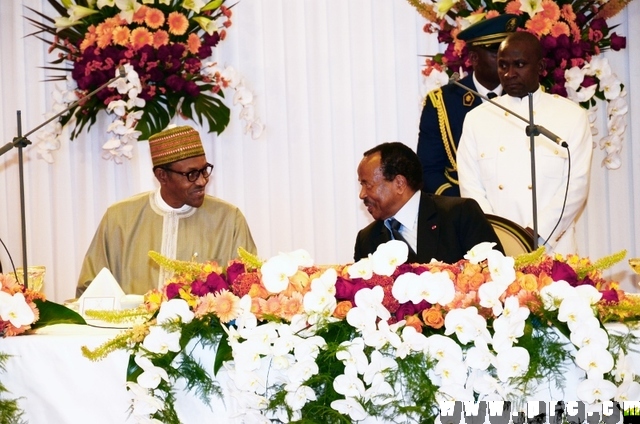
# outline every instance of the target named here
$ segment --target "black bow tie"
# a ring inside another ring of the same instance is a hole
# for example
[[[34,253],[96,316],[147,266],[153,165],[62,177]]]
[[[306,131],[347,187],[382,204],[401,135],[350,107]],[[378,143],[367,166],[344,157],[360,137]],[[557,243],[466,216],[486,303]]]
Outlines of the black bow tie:
[[[489,99],[493,99],[499,96],[494,92],[489,92],[487,95],[487,96]]]

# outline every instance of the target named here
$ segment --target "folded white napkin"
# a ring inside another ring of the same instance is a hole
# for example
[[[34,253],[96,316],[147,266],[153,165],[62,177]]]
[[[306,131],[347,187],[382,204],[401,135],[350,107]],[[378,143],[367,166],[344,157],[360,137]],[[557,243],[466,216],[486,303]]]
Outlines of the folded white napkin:
[[[116,310],[120,309],[120,300],[125,294],[121,287],[107,268],[103,268],[89,285],[78,301],[80,314],[83,315],[85,310]]]

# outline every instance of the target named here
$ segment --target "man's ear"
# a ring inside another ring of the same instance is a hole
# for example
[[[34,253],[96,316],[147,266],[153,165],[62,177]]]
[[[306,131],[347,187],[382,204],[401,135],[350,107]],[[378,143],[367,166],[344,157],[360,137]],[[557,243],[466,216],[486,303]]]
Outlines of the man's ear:
[[[395,186],[397,193],[401,193],[405,191],[407,187],[407,181],[405,176],[403,175],[398,174],[394,179],[394,188]]]
[[[472,67],[473,67],[477,66],[478,60],[478,54],[476,50],[472,49],[471,48],[468,52],[468,59]]]
[[[154,174],[158,181],[162,184],[166,183],[168,177],[168,173],[163,169],[159,167],[154,169]]]
[[[540,60],[538,63],[538,73],[539,75],[543,75],[544,71],[546,68],[546,63],[544,59],[540,59]]]

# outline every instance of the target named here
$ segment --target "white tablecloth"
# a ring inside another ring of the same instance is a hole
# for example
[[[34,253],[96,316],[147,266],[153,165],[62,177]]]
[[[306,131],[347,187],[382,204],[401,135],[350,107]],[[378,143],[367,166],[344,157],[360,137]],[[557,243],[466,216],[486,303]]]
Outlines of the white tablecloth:
[[[19,406],[25,413],[24,418],[31,424],[113,424],[133,422],[128,413],[131,397],[125,386],[127,365],[129,357],[125,351],[115,351],[102,361],[92,362],[82,355],[81,346],[94,348],[118,334],[119,330],[73,325],[56,325],[39,330],[37,334],[0,339],[0,351],[12,355],[7,364],[7,372],[0,375],[0,380],[11,393],[9,398],[19,398]],[[179,392],[176,407],[184,423],[209,422],[227,422],[227,408],[221,399],[211,399],[211,405],[205,405],[195,395]],[[213,361],[214,354],[210,353],[208,360]],[[229,381],[223,375],[222,380]]]

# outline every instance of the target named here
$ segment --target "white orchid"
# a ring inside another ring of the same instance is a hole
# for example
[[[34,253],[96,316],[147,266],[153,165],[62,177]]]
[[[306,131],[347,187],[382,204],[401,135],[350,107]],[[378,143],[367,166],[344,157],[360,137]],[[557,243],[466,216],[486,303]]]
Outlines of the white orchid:
[[[439,361],[445,358],[452,358],[458,360],[462,360],[463,356],[461,346],[452,339],[453,338],[443,336],[438,334],[435,334],[427,338],[428,341],[426,353],[431,358]]]
[[[633,379],[634,375],[633,361],[624,353],[623,349],[620,349],[617,360],[615,362],[615,366],[612,372],[613,377],[616,382],[625,382]]]
[[[473,264],[477,264],[487,259],[489,252],[492,251],[496,244],[495,242],[481,242],[475,246],[464,255],[464,259],[466,259]]]
[[[509,256],[504,256],[504,254],[497,250],[492,250],[487,253],[487,264],[491,277],[492,281],[505,285],[509,285],[515,280],[516,276],[514,266],[514,258]]]
[[[601,55],[593,56],[591,60],[585,67],[587,73],[585,74],[595,76],[600,79],[610,76],[612,71],[607,58]]]
[[[319,369],[318,365],[315,361],[315,357],[308,357],[300,361],[294,363],[291,367],[286,370],[286,374],[287,378],[291,381],[293,386],[296,387],[301,385],[307,381],[310,378],[318,373]]]
[[[598,84],[594,84],[587,87],[580,87],[576,89],[572,87],[566,87],[567,91],[567,97],[571,100],[578,103],[585,102],[591,99],[595,94],[598,88]]]
[[[3,291],[0,291],[0,318],[4,321],[9,321],[14,327],[19,328],[33,323],[35,319],[35,315],[33,311],[26,301],[24,294],[19,292],[12,295]]]
[[[603,347],[599,346],[586,345],[578,350],[575,356],[575,361],[578,366],[584,370],[585,370],[589,378],[600,377],[605,373],[607,373],[613,369],[614,364],[614,360],[610,352]]]
[[[459,341],[464,345],[481,337],[488,341],[491,338],[487,329],[487,322],[482,316],[478,314],[478,309],[473,306],[462,309],[455,309],[449,312],[444,318],[445,335],[455,334]]]
[[[442,385],[465,385],[467,378],[467,368],[463,362],[457,360],[444,358],[437,363],[434,369],[434,373],[440,377]]]
[[[149,389],[144,388],[138,384],[133,382],[127,382],[126,385],[129,390],[132,394],[133,405],[132,412],[133,416],[138,417],[148,417],[164,407],[164,402],[160,399],[152,395]]]
[[[160,325],[171,322],[178,321],[185,324],[191,322],[195,315],[193,311],[190,308],[187,302],[183,299],[172,299],[162,303],[157,316],[157,323]]]
[[[293,391],[289,391],[285,396],[285,402],[288,406],[294,410],[299,410],[310,401],[316,400],[316,395],[314,391],[311,387],[302,385],[298,387]]]
[[[364,397],[365,401],[371,401],[375,405],[384,405],[388,404],[397,398],[395,389],[386,381],[384,374],[378,372],[370,383],[370,387],[366,389]]]
[[[490,351],[486,342],[481,339],[477,339],[474,346],[471,347],[467,352],[465,360],[465,364],[469,367],[480,370],[485,370],[492,364],[495,359],[495,355]]]
[[[387,355],[383,355],[380,351],[374,350],[371,354],[371,359],[363,375],[363,380],[368,384],[372,384],[377,375],[381,374],[388,370],[393,370],[397,368],[397,363],[395,359]]]
[[[498,316],[502,313],[503,307],[502,301],[500,299],[508,286],[496,281],[490,281],[481,285],[478,291],[478,296],[480,301],[480,305],[486,308],[491,308],[494,315]]]
[[[371,256],[371,261],[373,272],[378,275],[391,276],[398,266],[406,262],[408,255],[408,246],[405,242],[397,240],[392,240],[378,246],[376,250]]]
[[[615,99],[619,97],[622,91],[622,84],[618,78],[615,75],[611,74],[599,79],[601,80],[599,82],[600,90],[603,92],[606,99],[609,100]]]
[[[357,337],[350,341],[346,341],[340,344],[340,349],[336,354],[336,358],[341,361],[347,366],[354,366],[358,374],[364,374],[368,365],[368,359],[364,351],[365,344],[361,337]]]
[[[577,66],[565,70],[564,77],[565,75],[565,88],[570,88],[577,91],[579,89],[582,82],[584,79],[585,73],[584,69]]]
[[[599,378],[588,378],[579,383],[577,390],[577,397],[584,402],[590,403],[606,401],[611,399],[617,394],[617,389],[615,385],[609,381]]]
[[[620,402],[632,401],[640,399],[640,384],[634,381],[630,380],[626,380],[618,387],[615,395],[613,400]]]
[[[523,347],[516,346],[503,350],[497,354],[494,363],[497,373],[499,379],[504,382],[514,377],[518,377],[526,373],[528,369],[530,360],[529,352]]]
[[[342,414],[347,415],[354,421],[360,421],[365,419],[368,415],[360,403],[356,400],[352,398],[346,398],[332,401],[331,405],[332,409],[336,410]]]
[[[146,389],[156,389],[162,380],[169,381],[169,378],[166,370],[153,364],[151,360],[145,356],[139,354],[134,357],[135,363],[144,371],[137,377],[137,383],[142,387]]]
[[[401,342],[400,336],[394,331],[391,328],[387,321],[382,320],[377,323],[378,328],[372,327],[365,328],[363,332],[363,338],[366,345],[377,349],[381,349],[388,344],[394,347],[400,346]]]
[[[581,325],[582,320],[593,316],[593,310],[591,309],[591,305],[588,298],[577,296],[571,296],[566,298],[562,301],[558,310],[558,320],[562,322],[566,322],[572,332],[576,326]]]
[[[544,309],[550,311],[554,311],[558,309],[563,299],[573,293],[574,288],[565,281],[561,280],[560,281],[556,281],[547,286],[543,287],[540,291],[540,296],[543,302]]]
[[[319,353],[320,349],[326,348],[326,341],[320,336],[312,336],[304,339],[299,343],[295,346],[294,352],[296,359],[299,361],[309,358],[315,359]]]
[[[432,304],[438,304],[445,305],[451,302],[455,295],[455,288],[453,282],[450,278],[448,273],[444,272],[431,273],[429,272],[424,272],[419,275],[412,273],[406,273],[398,276],[392,288],[392,295],[401,303],[411,302],[417,304],[425,300]]]
[[[405,358],[409,354],[413,352],[421,352],[426,350],[428,343],[428,338],[411,326],[405,326],[402,330],[401,337],[403,342],[397,347],[396,354],[400,359]]]
[[[149,328],[149,333],[144,339],[142,345],[145,349],[153,353],[165,354],[169,351],[175,352],[179,352],[181,349],[179,341],[180,341],[180,332],[170,332],[159,326],[153,326]]]
[[[289,284],[289,277],[293,276],[298,271],[298,263],[294,257],[284,254],[280,254],[269,259],[261,266],[262,280],[264,287],[270,292],[276,294],[285,290]]]
[[[349,374],[343,374],[339,375],[334,379],[333,383],[333,387],[336,392],[347,397],[363,397],[365,393],[365,387],[364,383],[355,373],[349,372]],[[348,367],[345,371],[349,371]]]
[[[370,279],[373,275],[373,271],[371,259],[371,254],[367,257],[361,259],[348,267],[347,271],[351,279],[357,278],[361,278],[365,280]]]
[[[578,348],[582,348],[584,346],[593,346],[607,348],[609,344],[609,336],[604,329],[600,328],[598,319],[593,316],[589,318],[585,318],[583,324],[575,327],[571,332],[570,337],[571,342]]]
[[[375,319],[379,318],[383,320],[388,320],[391,316],[389,311],[382,305],[384,294],[382,287],[378,286],[372,288],[364,288],[358,291],[355,296],[355,302],[357,306],[351,309],[347,314],[347,321],[349,322],[351,314],[352,319],[360,320],[360,318],[369,318],[369,322],[373,318],[372,324],[375,324]]]

